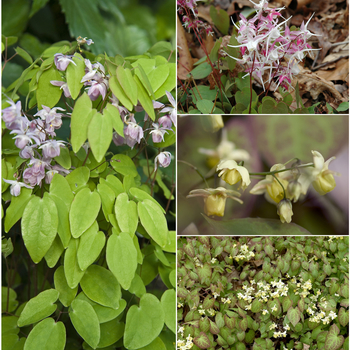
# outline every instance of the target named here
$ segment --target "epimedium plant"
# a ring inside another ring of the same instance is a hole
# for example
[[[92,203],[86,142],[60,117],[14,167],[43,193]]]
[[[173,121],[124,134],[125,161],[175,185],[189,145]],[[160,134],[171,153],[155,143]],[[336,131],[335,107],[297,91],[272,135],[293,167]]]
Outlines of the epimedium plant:
[[[262,0],[258,4],[250,0],[254,7],[255,11],[245,11],[240,14],[240,19],[237,24],[233,22],[234,28],[229,40],[220,37],[209,53],[206,47],[203,37],[213,34],[212,28],[199,19],[196,1],[177,1],[182,23],[185,28],[193,32],[205,55],[194,64],[194,68],[188,71],[185,83],[180,80],[179,97],[179,113],[194,114],[311,114],[319,112],[318,106],[320,102],[315,103],[311,106],[305,107],[300,96],[298,83],[291,85],[294,76],[300,72],[298,65],[305,58],[306,54],[319,49],[314,49],[308,44],[308,40],[313,35],[307,28],[312,16],[298,28],[294,26],[290,27],[285,23],[291,18],[285,19],[280,13],[284,8],[269,8],[267,0]],[[210,13],[211,18],[216,27],[224,34],[228,34],[229,24],[229,15],[223,10],[217,11],[214,6],[210,6]],[[335,111],[327,102],[326,109],[327,113],[337,113],[348,110],[349,106],[348,102],[342,102]],[[184,65],[188,60],[181,59],[180,47],[179,67],[184,70],[189,68]],[[278,99],[268,96],[269,90],[280,93]],[[254,78],[260,89],[253,89],[253,82]],[[233,73],[237,63],[243,68]],[[201,84],[200,80],[208,79],[208,83]],[[291,108],[293,101],[296,105]]]
[[[2,175],[3,220],[5,233],[2,242],[2,251],[6,266],[5,279],[2,289],[2,345],[4,349],[148,349],[173,349],[175,338],[175,280],[174,181],[175,172],[173,162],[176,125],[174,102],[171,92],[175,86],[175,64],[168,61],[173,53],[170,43],[159,42],[143,55],[128,57],[110,57],[105,54],[93,55],[87,48],[94,43],[91,39],[79,37],[76,42],[59,42],[46,49],[35,62],[23,49],[16,52],[30,64],[17,80],[3,90],[2,123],[3,134]],[[5,44],[4,70],[8,61]]]
[[[326,350],[347,349],[349,340],[348,334],[349,312],[349,265],[348,256],[349,242],[348,237],[339,236],[323,237],[237,237],[196,236],[198,237],[180,237],[178,243],[178,286],[177,290],[178,322],[178,335],[177,348],[182,350],[189,349],[222,349],[241,350],[245,349],[262,350],[270,349],[287,350],[295,349]]]

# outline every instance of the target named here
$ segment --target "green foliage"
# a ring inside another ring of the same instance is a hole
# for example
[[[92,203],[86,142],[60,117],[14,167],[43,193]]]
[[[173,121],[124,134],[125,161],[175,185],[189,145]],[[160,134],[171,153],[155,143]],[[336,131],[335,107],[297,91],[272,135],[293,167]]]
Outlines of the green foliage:
[[[321,237],[231,237],[180,237],[178,244],[178,288],[177,292],[179,341],[185,343],[193,343],[193,348],[206,349],[242,349],[251,348],[255,350],[278,349],[340,349],[348,340],[348,299],[349,271],[348,254],[349,238],[341,236]],[[328,277],[322,269],[328,265],[332,266]]]
[[[6,95],[21,103],[21,114],[35,120],[37,110],[68,108],[61,127],[54,136],[45,135],[45,141],[64,140],[58,156],[51,157],[44,171],[59,169],[50,180],[43,178],[29,188],[21,187],[19,195],[13,191],[13,185],[4,182],[2,189],[4,228],[2,250],[7,268],[2,287],[3,349],[120,349],[173,349],[175,341],[175,257],[176,245],[173,214],[175,210],[174,197],[170,189],[174,184],[174,163],[165,169],[159,161],[155,170],[155,157],[165,151],[175,152],[175,126],[161,144],[152,140],[151,128],[165,112],[159,112],[162,108],[170,105],[165,92],[171,93],[175,86],[175,64],[171,62],[172,49],[170,43],[158,43],[143,55],[127,57],[99,54],[95,55],[73,42],[63,41],[45,48],[36,59],[19,47],[16,54],[28,62],[18,78],[14,77],[6,88]],[[104,47],[108,23],[101,20],[101,7],[111,10],[113,2],[106,0],[99,4],[93,0],[83,4],[61,1],[72,32],[79,31],[86,25],[86,36],[93,28],[104,39],[94,48]],[[3,179],[24,182],[24,170],[31,168],[30,159],[22,158],[7,127],[3,121]],[[106,72],[106,96],[93,99],[81,81],[86,72],[86,57],[94,64],[99,62]],[[118,146],[112,142],[113,137],[127,137],[125,131],[130,122],[141,128],[144,135],[132,147],[126,143]],[[76,65],[71,62],[65,71],[58,70],[54,60],[55,53],[71,54]],[[60,88],[51,84],[51,80],[66,82],[72,97],[66,97]],[[46,1],[33,1],[31,16],[36,16],[45,5]],[[16,43],[16,38],[3,38],[4,46]],[[44,159],[42,148],[35,147],[35,156]],[[154,108],[152,100],[157,100],[163,107]],[[12,68],[9,61],[4,70]],[[93,22],[85,21],[95,15]],[[4,97],[4,108],[9,106]],[[114,4],[114,17],[118,9]],[[74,21],[75,14],[81,17]],[[144,110],[140,111],[139,101]]]

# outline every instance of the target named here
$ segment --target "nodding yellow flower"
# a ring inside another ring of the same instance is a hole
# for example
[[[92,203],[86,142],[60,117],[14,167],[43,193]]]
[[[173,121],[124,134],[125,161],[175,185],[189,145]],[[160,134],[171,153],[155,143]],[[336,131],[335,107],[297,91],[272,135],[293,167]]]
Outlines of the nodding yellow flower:
[[[192,190],[187,197],[188,198],[199,196],[204,197],[204,203],[205,205],[204,210],[206,215],[211,216],[211,215],[224,217],[224,213],[226,201],[227,197],[237,201],[242,204],[243,202],[237,197],[241,195],[238,191],[228,190],[222,187],[219,187],[215,189],[210,188],[206,189],[200,189]]]
[[[231,185],[233,185],[241,181],[241,183],[240,187],[244,190],[251,183],[248,170],[244,167],[243,166],[239,166],[236,161],[232,160],[224,160],[219,163],[217,167],[217,171],[220,171],[218,175],[220,177],[227,183]]]
[[[311,183],[315,189],[319,194],[324,195],[334,189],[336,185],[335,180],[333,175],[337,173],[328,169],[329,163],[336,158],[331,156],[325,163],[323,156],[319,152],[315,151],[311,151],[313,155],[314,167],[315,167],[314,174],[315,180]]]
[[[286,222],[289,223],[291,222],[291,218],[293,214],[291,201],[288,199],[283,199],[278,203],[277,208],[277,212],[280,217],[281,222],[284,223]]]
[[[291,171],[284,171],[286,172],[276,173],[275,176],[267,175],[265,179],[258,182],[249,193],[257,195],[265,194],[265,198],[270,202],[275,203],[279,203],[284,197],[284,190],[287,192],[288,183],[291,176]],[[276,164],[270,168],[270,172],[274,171],[281,170],[285,169],[285,165],[281,164]],[[278,178],[279,182],[275,179]]]

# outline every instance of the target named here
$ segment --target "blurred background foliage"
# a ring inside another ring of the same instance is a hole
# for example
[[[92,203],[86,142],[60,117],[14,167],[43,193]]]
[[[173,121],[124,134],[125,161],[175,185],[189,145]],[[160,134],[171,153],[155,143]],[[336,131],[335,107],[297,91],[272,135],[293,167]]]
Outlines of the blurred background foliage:
[[[292,222],[303,227],[312,234],[319,235],[327,235],[348,234],[349,189],[348,116],[299,116],[289,115],[277,116],[229,116],[223,117],[228,141],[234,142],[236,149],[247,150],[251,158],[243,164],[251,172],[269,171],[270,167],[277,163],[284,163],[296,156],[304,163],[312,162],[311,150],[317,150],[327,159],[336,155],[335,160],[330,163],[329,169],[338,172],[341,176],[335,176],[336,188],[324,196],[320,196],[311,186],[308,193],[304,198],[293,204],[293,213]],[[178,162],[177,167],[178,179],[177,183],[178,197],[177,225],[179,234],[193,234],[194,230],[199,234],[224,234],[220,232],[215,232],[203,217],[204,209],[203,197],[186,198],[189,192],[194,189],[206,187],[203,181],[194,169],[180,161],[185,161],[198,168],[201,173],[208,178],[208,187],[215,188],[220,186],[230,189],[237,190],[238,185],[230,186],[221,181],[214,173],[214,168],[219,161],[218,158],[208,156],[199,152],[199,148],[216,150],[222,139],[222,129],[217,132],[209,132],[203,121],[209,116],[189,116],[178,118]],[[263,195],[252,195],[248,193],[262,177],[252,179],[252,183],[241,196],[243,205],[227,198],[224,218],[214,217],[218,221],[249,217],[253,218],[279,219],[276,206],[267,202]],[[257,234],[266,234],[266,232],[257,232]],[[238,231],[230,234],[239,234]]]
[[[110,56],[121,55],[125,57],[142,54],[157,42],[163,40],[170,41],[175,50],[175,17],[176,9],[174,0],[54,0],[2,0],[2,40],[4,44],[4,37],[9,37],[7,57],[11,57],[15,53],[14,48],[18,46],[26,51],[34,60],[40,56],[44,50],[56,42],[63,40],[73,41],[79,36],[93,39],[94,45],[90,46],[93,54],[106,53]],[[5,88],[12,82],[19,77],[23,70],[29,65],[23,58],[16,56],[7,66],[3,73],[2,83]]]

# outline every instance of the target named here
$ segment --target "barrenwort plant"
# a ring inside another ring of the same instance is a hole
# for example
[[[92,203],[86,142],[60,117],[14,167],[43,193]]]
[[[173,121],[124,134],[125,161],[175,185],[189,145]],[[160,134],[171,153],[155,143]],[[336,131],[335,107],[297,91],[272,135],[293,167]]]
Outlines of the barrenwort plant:
[[[203,57],[193,64],[194,68],[189,64],[190,58],[184,53],[186,48],[181,46],[185,39],[181,40],[179,46],[178,68],[180,72],[178,93],[179,113],[192,114],[287,114],[293,113],[302,114],[309,114],[320,113],[318,106],[321,102],[316,102],[306,108],[301,98],[297,81],[291,82],[301,71],[301,64],[307,55],[313,56],[313,52],[321,49],[312,47],[308,42],[312,36],[318,36],[309,30],[308,26],[314,15],[302,22],[300,28],[289,26],[288,22],[292,17],[284,18],[280,12],[286,8],[270,8],[267,0],[262,0],[258,3],[249,0],[253,5],[255,11],[249,11],[247,17],[240,13],[238,22],[232,21],[234,27],[230,36],[220,37],[213,46],[210,53],[206,46],[208,36],[213,34],[213,28],[199,19],[196,1],[178,1],[178,11],[184,28],[195,37],[204,53]],[[215,7],[211,5],[210,10],[211,20],[222,34],[229,34],[229,15],[223,10],[217,11]],[[338,111],[348,110],[348,102],[338,101]],[[328,103],[327,108],[328,113],[332,113],[333,109]],[[237,71],[236,63],[240,67]],[[294,99],[291,93],[296,94]]]
[[[174,201],[175,171],[173,162],[176,125],[173,91],[175,84],[175,64],[170,61],[173,51],[169,43],[159,42],[143,55],[126,58],[119,55],[111,58],[105,54],[93,55],[87,48],[95,43],[91,39],[79,37],[76,42],[63,41],[52,45],[24,70],[21,76],[3,91],[2,118],[2,187],[4,235],[2,241],[5,276],[2,289],[2,349],[107,349],[174,348],[175,336],[175,208]],[[5,56],[4,70],[9,59]]]
[[[180,237],[178,241],[178,278],[177,285],[178,331],[177,349],[182,350],[190,349],[195,350],[201,349],[262,350],[272,349],[285,350],[299,349],[320,350],[348,349],[349,337],[348,327],[349,319],[349,238],[341,236],[317,237],[232,237],[198,236],[196,237]]]

